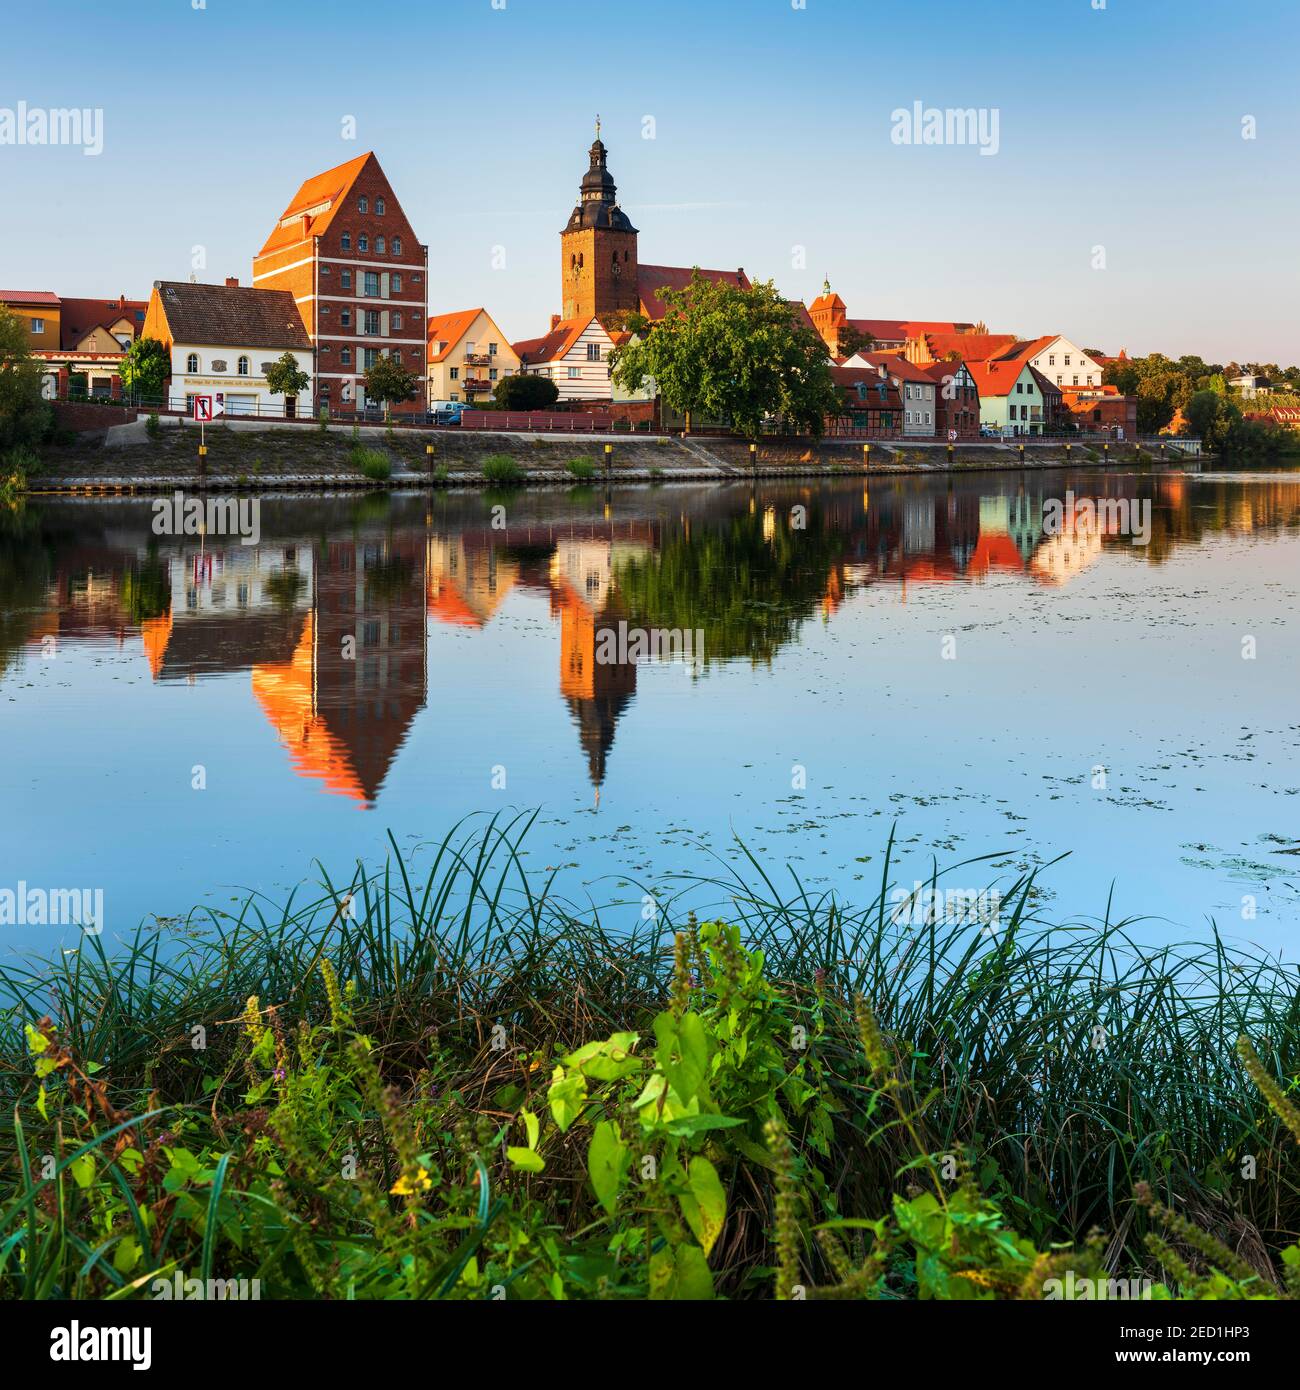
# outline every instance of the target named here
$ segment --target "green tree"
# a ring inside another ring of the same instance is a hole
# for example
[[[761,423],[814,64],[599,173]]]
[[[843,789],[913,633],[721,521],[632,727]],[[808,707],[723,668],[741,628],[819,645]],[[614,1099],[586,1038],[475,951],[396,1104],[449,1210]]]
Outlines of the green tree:
[[[1191,432],[1202,437],[1205,448],[1216,451],[1220,449],[1232,425],[1242,417],[1239,407],[1225,395],[1207,388],[1193,394],[1183,412]]]
[[[876,340],[871,334],[863,332],[846,323],[837,333],[837,356],[850,357],[859,352],[869,352],[875,349]]]
[[[267,386],[271,394],[281,394],[287,397],[295,397],[305,392],[310,384],[310,375],[298,367],[297,360],[293,352],[287,350],[267,369],[266,376]]]
[[[385,407],[385,419],[391,419],[391,404],[409,400],[413,396],[416,385],[416,377],[404,369],[399,362],[390,357],[379,356],[364,375],[364,383],[367,400],[382,402]]]
[[[521,373],[500,379],[494,388],[493,397],[498,407],[507,410],[544,410],[554,405],[558,399],[559,389],[551,379],[532,373]]]
[[[170,357],[167,348],[160,340],[150,337],[143,337],[134,341],[127,350],[119,369],[123,389],[130,395],[151,399],[163,398],[166,383],[171,373]]]
[[[637,392],[651,378],[668,407],[686,416],[688,429],[692,412],[730,420],[737,430],[752,438],[760,433],[765,416],[777,416],[791,425],[820,435],[827,414],[839,411],[839,397],[827,363],[825,343],[814,330],[799,322],[791,305],[779,296],[772,282],[757,282],[749,288],[705,278],[696,270],[685,289],[661,291],[668,312],[653,325],[639,315],[628,319],[634,338],[610,354],[612,380],[626,389]]]
[[[19,445],[33,445],[43,438],[49,426],[50,408],[42,397],[43,364],[32,356],[28,343],[28,335],[22,319],[0,306],[0,452]]]

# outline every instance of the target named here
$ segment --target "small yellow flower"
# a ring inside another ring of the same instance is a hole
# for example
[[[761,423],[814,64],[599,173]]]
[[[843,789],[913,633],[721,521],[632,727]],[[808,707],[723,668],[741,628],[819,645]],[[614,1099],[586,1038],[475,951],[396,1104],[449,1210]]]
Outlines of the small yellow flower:
[[[404,1175],[400,1177],[390,1190],[390,1194],[404,1196],[415,1195],[419,1192],[428,1190],[432,1185],[432,1180],[424,1167],[420,1167],[414,1178]]]

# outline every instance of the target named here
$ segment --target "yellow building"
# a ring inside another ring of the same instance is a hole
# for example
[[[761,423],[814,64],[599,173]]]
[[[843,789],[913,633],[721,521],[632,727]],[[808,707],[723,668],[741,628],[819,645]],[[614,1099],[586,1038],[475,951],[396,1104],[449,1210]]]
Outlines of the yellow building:
[[[32,351],[57,350],[61,347],[61,310],[59,297],[51,292],[0,290],[0,305],[14,313],[27,330],[29,347]]]
[[[519,371],[520,360],[507,339],[483,307],[430,316],[428,321],[427,384],[429,405],[439,401],[470,402],[490,397],[498,381]]]

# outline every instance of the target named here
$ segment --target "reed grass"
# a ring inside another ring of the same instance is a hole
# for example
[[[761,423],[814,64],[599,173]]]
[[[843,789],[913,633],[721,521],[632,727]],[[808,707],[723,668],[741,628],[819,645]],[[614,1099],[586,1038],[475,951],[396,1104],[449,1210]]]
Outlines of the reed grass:
[[[505,1023],[518,1046],[560,1054],[593,1038],[641,1025],[669,999],[674,934],[692,911],[729,918],[764,956],[765,973],[826,1022],[819,1046],[839,1107],[828,1177],[846,1210],[877,1210],[912,1155],[909,1137],[881,1130],[864,1103],[853,998],[866,1000],[924,1102],[919,1118],[929,1152],[967,1155],[1020,1228],[1040,1241],[1081,1239],[1093,1226],[1127,1232],[1137,1182],[1216,1229],[1247,1229],[1265,1248],[1276,1249],[1300,1229],[1300,1172],[1294,1148],[1233,1054],[1241,1034],[1255,1039],[1265,1067],[1291,1095],[1300,1065],[1300,999],[1296,968],[1223,941],[1150,946],[1133,919],[1053,925],[1034,911],[1034,875],[1012,884],[1001,929],[989,937],[962,925],[903,926],[891,920],[894,856],[891,836],[875,896],[863,906],[807,891],[791,870],[787,891],[755,857],[677,882],[652,923],[641,920],[639,891],[625,903],[569,900],[551,875],[535,881],[520,853],[536,814],[461,823],[434,847],[418,880],[395,844],[384,865],[337,883],[321,867],[319,883],[278,906],[253,893],[235,914],[205,908],[177,927],[142,926],[111,955],[97,936],[58,959],[0,965],[0,1127],[12,1131],[15,1101],[33,1086],[23,1027],[48,1014],[82,1057],[102,1059],[113,1094],[166,1106],[207,1105],[188,1039],[201,1023],[217,1056],[234,1055],[249,995],[291,1017],[326,1018],[329,1006],[319,963],[327,958],[356,989],[349,1006],[375,1045],[387,1082],[402,1087],[424,1067],[431,1040],[461,1068],[465,1096],[487,1092],[492,1026]],[[1244,1154],[1259,1163],[1254,1181],[1236,1181]]]

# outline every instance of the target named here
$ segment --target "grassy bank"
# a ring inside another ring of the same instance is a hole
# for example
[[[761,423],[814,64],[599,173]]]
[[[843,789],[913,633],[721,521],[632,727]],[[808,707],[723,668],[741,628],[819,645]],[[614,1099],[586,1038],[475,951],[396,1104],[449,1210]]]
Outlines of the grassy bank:
[[[1181,1296],[1261,1296],[1294,1290],[1300,1171],[1285,1095],[1300,1068],[1300,1010],[1294,970],[1225,947],[1141,947],[1124,921],[1070,931],[1035,918],[1029,879],[1015,886],[997,932],[891,922],[889,854],[876,899],[860,907],[779,892],[756,862],[751,877],[696,882],[708,919],[601,912],[526,878],[518,851],[527,821],[449,835],[418,882],[396,852],[381,870],[276,909],[255,898],[235,917],[209,912],[178,930],[143,930],[112,959],[96,937],[54,963],[0,971],[0,1079],[6,1113],[0,1193],[0,1296],[149,1296],[155,1278],[259,1278],[263,1297],[773,1297],[809,1290],[836,1297],[1045,1297],[1054,1277],[1147,1278]],[[1238,1056],[1240,1036],[1253,1039],[1263,1065]]]

